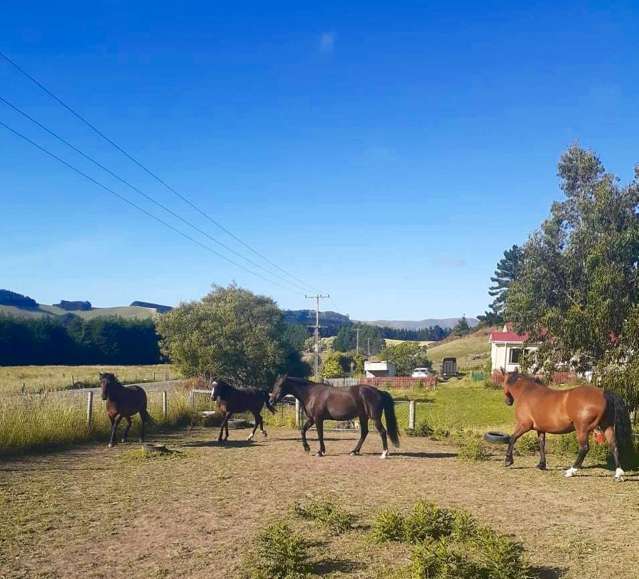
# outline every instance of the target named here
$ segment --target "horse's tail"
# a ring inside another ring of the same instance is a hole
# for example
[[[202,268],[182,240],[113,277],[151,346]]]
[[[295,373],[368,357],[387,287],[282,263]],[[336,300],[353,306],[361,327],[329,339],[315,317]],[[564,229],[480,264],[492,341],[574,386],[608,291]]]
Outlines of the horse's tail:
[[[155,418],[154,420],[152,416],[151,416],[146,408],[143,408],[140,412],[141,417],[144,422],[150,424],[148,425],[152,425],[156,424]]]
[[[632,448],[632,428],[630,416],[626,403],[621,396],[613,392],[605,391],[604,396],[606,400],[615,431],[616,442],[618,446],[627,451]]]
[[[397,420],[395,412],[395,403],[393,398],[387,391],[379,391],[382,398],[384,415],[385,415],[386,428],[389,438],[395,447],[399,447],[399,433]]]
[[[267,408],[272,414],[276,414],[276,410],[272,404],[270,400],[270,396],[268,391],[262,391],[264,396],[266,409]]]

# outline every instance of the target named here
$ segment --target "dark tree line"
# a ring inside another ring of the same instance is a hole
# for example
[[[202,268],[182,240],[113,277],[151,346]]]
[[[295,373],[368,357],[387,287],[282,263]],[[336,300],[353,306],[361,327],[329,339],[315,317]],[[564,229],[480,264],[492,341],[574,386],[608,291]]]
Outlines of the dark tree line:
[[[0,365],[51,364],[149,364],[158,363],[162,360],[154,323],[150,320],[129,320],[117,317],[100,317],[86,321],[76,316],[67,316],[61,319],[53,318],[26,319],[8,316],[0,316]]]
[[[445,329],[437,325],[417,330],[407,329],[400,329],[385,327],[381,328],[383,338],[411,341],[439,341],[445,338],[451,333],[451,329]]]

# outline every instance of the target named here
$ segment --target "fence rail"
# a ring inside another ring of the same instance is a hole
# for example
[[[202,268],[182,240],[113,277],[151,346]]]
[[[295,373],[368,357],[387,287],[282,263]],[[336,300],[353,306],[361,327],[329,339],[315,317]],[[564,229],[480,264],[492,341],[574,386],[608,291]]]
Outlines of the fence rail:
[[[396,376],[392,377],[381,377],[341,378],[327,379],[326,382],[337,387],[348,387],[360,384],[365,384],[385,388],[410,389],[418,388],[435,389],[438,381],[437,376],[430,376],[421,378],[405,377],[403,376],[399,377]]]

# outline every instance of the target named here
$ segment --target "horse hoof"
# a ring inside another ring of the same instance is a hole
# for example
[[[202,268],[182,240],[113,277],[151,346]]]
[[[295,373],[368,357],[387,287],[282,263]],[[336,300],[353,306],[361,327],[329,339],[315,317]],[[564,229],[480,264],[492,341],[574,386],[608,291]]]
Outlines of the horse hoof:
[[[614,479],[616,482],[620,482],[624,480],[624,477],[625,473],[622,468],[617,468],[615,472]]]
[[[314,455],[317,457],[323,457],[324,455],[325,454],[321,452],[323,451],[319,451]]]
[[[511,466],[514,462],[512,459],[506,459],[504,463],[504,466],[507,467]]]
[[[352,451],[350,454],[350,456],[359,456],[359,452],[355,451]]]
[[[383,451],[381,455],[380,456],[381,459],[385,459],[388,458],[389,454],[388,451]]]
[[[266,438],[267,437],[267,433],[264,431],[262,431],[263,438],[264,437]]]
[[[253,439],[253,435],[249,435],[247,439],[247,441],[251,441]]]
[[[576,474],[578,469],[574,468],[575,467],[571,467],[565,471],[564,475],[566,478],[570,478],[572,477]]]
[[[304,452],[306,453],[310,453],[310,449],[311,451],[310,447],[304,447]]]
[[[547,470],[547,467],[545,463],[541,463],[537,465],[537,467],[538,469],[543,471]]]
[[[113,443],[109,443],[108,446],[108,448],[113,448],[114,446],[114,444]]]

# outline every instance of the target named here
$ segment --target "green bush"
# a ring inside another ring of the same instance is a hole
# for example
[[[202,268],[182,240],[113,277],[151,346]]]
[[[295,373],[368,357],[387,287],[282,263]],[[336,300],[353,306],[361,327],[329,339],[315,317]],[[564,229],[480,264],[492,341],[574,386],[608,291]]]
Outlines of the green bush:
[[[255,539],[254,552],[248,561],[249,575],[255,579],[298,579],[306,576],[310,570],[309,557],[309,543],[300,535],[292,530],[287,523],[280,521],[271,524],[262,530]]]
[[[341,534],[353,528],[355,517],[353,514],[348,512],[341,507],[329,501],[311,501],[305,504],[297,503],[294,508],[294,513],[305,519],[317,521],[329,529],[332,534],[337,535]]]
[[[435,505],[426,501],[421,500],[416,502],[412,510],[404,520],[404,541],[415,544],[419,543],[427,539],[438,539],[450,535],[453,527],[453,514],[449,510],[436,507]]]
[[[450,541],[441,540],[432,542],[425,542],[416,546],[413,550],[411,558],[413,575],[415,578],[438,579],[476,579],[482,576],[479,569],[466,555],[460,545]]]
[[[409,436],[426,437],[430,437],[434,434],[434,430],[428,422],[424,420],[417,425],[415,429],[410,430],[406,430],[406,432]]]
[[[392,541],[403,541],[404,537],[404,518],[397,510],[388,508],[379,512],[373,523],[371,531],[371,539],[375,542],[380,543]]]
[[[528,433],[520,438],[516,443],[515,448],[518,454],[523,455],[533,455],[539,452],[539,443],[537,435],[534,433]]]
[[[458,458],[465,461],[470,462],[486,461],[490,458],[490,454],[485,443],[480,438],[468,437],[462,441],[459,447],[458,454]]]
[[[512,540],[508,537],[497,533],[491,529],[481,527],[475,534],[474,543],[477,560],[484,572],[483,576],[493,579],[524,579],[529,577],[528,569],[523,559],[524,550],[522,544]]]
[[[462,541],[468,541],[475,537],[479,527],[474,517],[465,511],[456,511],[458,510],[452,512],[452,527],[451,536],[457,540]]]

